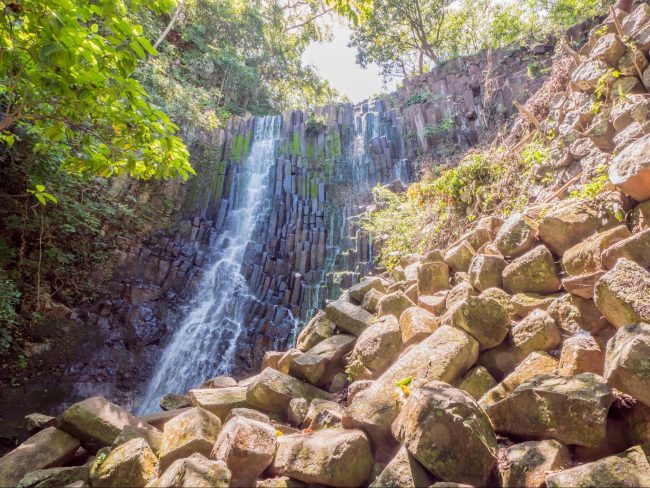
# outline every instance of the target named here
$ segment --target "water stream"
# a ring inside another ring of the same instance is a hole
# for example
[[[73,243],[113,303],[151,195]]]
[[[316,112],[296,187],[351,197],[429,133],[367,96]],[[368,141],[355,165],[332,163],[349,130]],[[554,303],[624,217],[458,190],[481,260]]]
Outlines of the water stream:
[[[233,363],[237,340],[246,327],[243,314],[246,302],[252,298],[246,280],[240,273],[244,252],[248,243],[262,238],[256,230],[261,223],[272,198],[269,189],[270,171],[274,164],[277,144],[280,134],[281,118],[277,116],[256,118],[250,152],[241,165],[235,178],[234,198],[226,218],[225,230],[220,234],[213,246],[213,264],[206,272],[197,295],[193,300],[189,312],[181,326],[173,335],[162,354],[153,376],[148,384],[138,408],[140,414],[157,410],[160,397],[167,393],[184,393],[193,387],[197,387],[205,380],[216,375],[228,373]]]

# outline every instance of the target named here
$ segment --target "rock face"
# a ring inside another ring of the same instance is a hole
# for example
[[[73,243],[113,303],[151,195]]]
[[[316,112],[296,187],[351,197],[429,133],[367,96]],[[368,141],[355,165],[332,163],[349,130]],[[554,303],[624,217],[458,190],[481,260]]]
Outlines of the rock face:
[[[0,486],[15,486],[27,474],[33,471],[51,467],[62,466],[73,457],[80,445],[79,441],[61,430],[54,427],[49,427],[32,436],[15,449],[0,459]]]
[[[630,324],[619,329],[614,337],[608,342],[605,363],[605,378],[608,384],[632,396],[650,406],[650,324]]]
[[[127,487],[143,487],[156,478],[158,460],[146,442],[142,439],[137,438],[123,444],[110,452],[101,464],[93,466],[90,474],[92,487],[122,488]]]
[[[438,478],[443,480],[480,486],[484,485],[494,465],[496,457],[496,438],[490,421],[486,414],[468,394],[443,382],[434,381],[414,389],[402,408],[392,427],[394,437],[404,443],[409,453],[413,456]]]
[[[230,485],[231,474],[226,465],[220,461],[212,461],[200,454],[196,453],[186,458],[177,460],[166,470],[164,474],[149,484],[147,488],[165,488],[169,487],[190,488],[228,488]]]
[[[569,377],[560,377],[552,375],[538,375],[516,388],[511,395],[491,406],[487,410],[497,432],[513,435],[550,437],[565,443],[589,447],[597,447],[604,441],[607,414],[613,399],[611,389],[606,385],[601,377],[590,373],[586,373]]]
[[[600,278],[596,284],[594,300],[598,308],[611,324],[618,327],[633,323],[650,321],[650,273],[635,263],[626,259],[620,259],[613,268]]]
[[[545,294],[554,293],[560,289],[561,283],[558,277],[556,267],[552,256],[548,249],[544,246],[539,246],[509,264],[504,270],[503,275],[503,282],[505,290],[512,294],[523,292]]]
[[[570,464],[571,458],[568,449],[560,442],[552,440],[526,442],[509,447],[505,451],[505,464],[499,468],[499,473],[502,487],[507,488],[529,487],[534,488],[541,488],[545,485],[547,473],[561,470]]]
[[[273,475],[286,476],[303,482],[343,488],[352,488],[360,486],[369,478],[373,463],[373,459],[368,439],[364,433],[357,430],[327,429],[312,433],[287,435],[279,437],[276,455],[270,470]]]
[[[225,463],[232,474],[230,486],[243,488],[254,486],[256,478],[271,464],[276,450],[276,432],[269,424],[242,417],[234,417],[224,425],[217,439],[211,454],[212,458]]]

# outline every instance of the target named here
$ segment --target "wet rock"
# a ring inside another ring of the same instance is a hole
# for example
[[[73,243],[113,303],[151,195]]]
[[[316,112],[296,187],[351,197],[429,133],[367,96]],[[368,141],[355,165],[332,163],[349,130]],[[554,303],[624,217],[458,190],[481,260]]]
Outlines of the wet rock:
[[[202,408],[215,415],[223,421],[228,415],[232,409],[236,408],[247,407],[246,396],[247,387],[238,387],[213,389],[197,389],[191,390],[189,395],[193,406]]]
[[[433,483],[433,478],[429,472],[412,456],[408,452],[406,448],[402,446],[390,462],[386,466],[370,485],[370,488],[417,488],[429,486]]]
[[[325,310],[328,318],[341,329],[354,335],[359,336],[372,322],[373,316],[369,313],[361,308],[348,302],[341,300],[328,303]]]
[[[467,393],[473,398],[478,401],[483,395],[496,386],[495,380],[485,368],[481,366],[477,366],[469,371],[462,377],[457,386],[461,390],[465,391]]]
[[[382,373],[394,360],[403,348],[402,338],[403,334],[396,318],[392,314],[380,318],[377,322],[365,330],[358,339],[347,362],[348,366],[347,370],[353,379],[368,379]]]
[[[449,269],[448,265],[441,261],[425,262],[417,269],[417,277],[418,295],[432,295],[438,292],[449,288]]]
[[[343,418],[343,427],[362,428],[377,442],[385,441],[390,444],[390,426],[397,416],[400,406],[396,383],[412,377],[410,389],[434,380],[456,382],[475,363],[478,356],[478,342],[463,330],[443,325],[419,344],[412,347],[398,358],[368,389],[356,395],[347,409]]]
[[[647,134],[625,148],[618,154],[614,158],[609,167],[609,178],[612,183],[616,185],[626,194],[640,202],[650,199],[650,134]]]
[[[418,306],[424,309],[437,316],[442,315],[446,309],[446,303],[447,291],[443,292],[438,292],[437,294],[428,296],[426,295],[420,295],[418,298]]]
[[[466,272],[469,268],[471,260],[475,253],[475,249],[466,241],[462,241],[462,242],[448,249],[445,254],[444,261],[454,273],[459,272]]]
[[[502,488],[516,488],[520,487],[541,488],[545,486],[545,482],[548,472],[554,472],[565,468],[571,464],[571,458],[568,449],[561,443],[555,440],[544,440],[525,442],[511,446],[505,450],[505,462],[499,466],[499,474]]]
[[[597,307],[610,323],[616,327],[621,327],[627,324],[650,321],[650,273],[632,261],[623,258],[618,261],[614,267],[600,278],[595,287],[594,301]]]
[[[604,251],[602,255],[602,264],[608,269],[613,268],[619,259],[624,258],[634,262],[640,266],[646,268],[650,266],[650,228],[618,242],[614,244]]]
[[[220,431],[222,425],[219,417],[201,408],[191,408],[168,422],[164,428],[159,454],[160,458],[160,473],[164,472],[174,461],[187,457],[194,453],[198,453],[208,457]]]
[[[535,376],[519,386],[506,398],[488,407],[487,412],[495,427],[496,431],[504,434],[528,437],[549,437],[568,444],[575,444],[587,447],[598,447],[606,437],[606,421],[609,408],[614,398],[610,388],[606,385],[600,376],[590,373],[584,373],[579,375],[564,377],[543,374]]]
[[[558,277],[555,263],[551,254],[545,246],[540,245],[517,259],[511,263],[504,269],[503,276],[504,289],[511,294],[522,293],[529,293],[550,294],[560,290],[561,283]]]
[[[66,487],[73,483],[80,482],[87,486],[89,481],[89,466],[73,466],[71,467],[59,467],[39,470],[28,473],[17,485],[16,488],[47,488]]]
[[[167,394],[160,398],[159,406],[165,411],[189,407],[193,406],[190,399],[188,395]]]
[[[416,307],[410,307],[404,311],[400,317],[399,324],[399,328],[401,332],[401,339],[404,344],[410,344],[419,342],[424,339],[440,326],[440,319],[431,313],[422,308]]]
[[[80,440],[85,448],[93,452],[102,447],[110,446],[126,425],[146,429],[152,427],[138,419],[122,408],[101,397],[92,397],[73,405],[63,412],[59,420],[61,429]]]
[[[650,324],[630,324],[619,329],[614,337],[608,342],[605,361],[605,378],[608,384],[628,394],[650,406]]]
[[[510,317],[506,309],[496,301],[491,299],[479,296],[480,297],[470,297],[456,305],[454,308],[447,313],[446,318],[449,324],[466,331],[478,341],[481,349],[488,349],[496,346],[500,344],[510,330]]]
[[[415,306],[415,303],[411,300],[401,291],[395,291],[397,292],[390,293],[381,298],[378,304],[378,316],[392,315],[399,320],[400,317],[403,311],[410,307]]]
[[[392,432],[396,439],[403,443],[412,455],[439,479],[481,486],[485,484],[496,460],[496,438],[490,421],[486,414],[468,394],[441,381],[433,381],[412,390],[411,394],[406,401],[392,427]]]
[[[515,213],[508,218],[500,229],[494,240],[494,245],[503,256],[514,257],[520,256],[530,250],[537,236],[537,232],[532,223],[527,217],[520,213]]]
[[[254,485],[256,478],[271,464],[276,450],[277,438],[275,431],[270,425],[243,417],[234,417],[225,425],[219,434],[211,454],[211,458],[224,462],[227,466],[231,473],[230,487],[246,488]]]
[[[635,446],[622,453],[604,458],[597,461],[555,473],[549,474],[546,478],[546,485],[550,488],[572,487],[581,488],[600,486],[635,487],[650,485],[650,464],[648,460],[650,453],[647,446]]]
[[[349,290],[350,295],[358,302],[361,303],[368,292],[373,289],[383,294],[387,291],[384,283],[382,279],[378,277],[366,277],[359,283],[351,287]]]
[[[603,375],[605,352],[604,348],[594,337],[587,335],[579,335],[565,339],[563,345],[558,370],[558,374],[562,376],[570,376],[587,372]]]
[[[625,225],[621,225],[595,235],[579,244],[566,251],[563,257],[562,262],[565,270],[571,275],[581,275],[596,272],[602,269],[601,256],[602,252],[614,244],[627,238],[631,235],[629,231]]]
[[[140,438],[144,439],[156,454],[160,449],[162,441],[162,432],[155,428],[150,428],[144,429],[127,425],[123,429],[113,442],[112,447],[115,447],[125,443],[135,438]]]
[[[112,450],[100,464],[96,463],[92,466],[90,475],[92,487],[109,487],[113,488],[134,487],[143,487],[156,478],[158,461],[154,453],[144,439],[138,438],[129,441]]]
[[[502,257],[482,254],[476,254],[471,261],[469,269],[470,282],[473,287],[480,291],[484,291],[490,288],[502,288],[502,275],[503,271],[507,265],[506,261]]]
[[[597,334],[606,329],[610,326],[609,322],[604,318],[593,301],[569,294],[564,294],[552,301],[547,310],[553,318],[558,326],[568,335],[576,334],[582,331],[586,331],[592,334]]]
[[[272,475],[286,476],[308,483],[344,488],[361,486],[369,477],[373,464],[373,459],[368,440],[365,434],[359,430],[327,429],[311,433],[288,435],[279,437],[276,455],[270,469]]]
[[[294,398],[304,398],[309,401],[315,398],[325,399],[329,396],[327,392],[270,368],[266,368],[260,374],[248,387],[246,395],[246,400],[249,405],[270,412],[276,413],[280,415],[285,415],[290,401]]]
[[[344,334],[338,334],[326,339],[322,341],[305,353],[291,361],[289,369],[289,373],[296,378],[306,380],[312,384],[318,386],[322,386],[331,381],[333,375],[344,368],[343,359],[353,349],[356,340],[355,336]]]
[[[147,488],[165,488],[169,487],[188,488],[228,488],[230,485],[231,474],[226,465],[221,461],[213,461],[198,453],[196,453],[186,458],[176,460],[163,474],[148,485]]]
[[[14,486],[28,473],[45,468],[61,466],[74,457],[80,443],[77,439],[72,437],[65,432],[54,427],[49,427],[35,434],[0,459],[0,486]]]
[[[602,224],[597,211],[585,202],[579,201],[578,202],[563,206],[548,213],[541,220],[538,229],[540,240],[549,247],[550,250],[563,257],[564,252],[574,246],[581,242],[600,229]]]

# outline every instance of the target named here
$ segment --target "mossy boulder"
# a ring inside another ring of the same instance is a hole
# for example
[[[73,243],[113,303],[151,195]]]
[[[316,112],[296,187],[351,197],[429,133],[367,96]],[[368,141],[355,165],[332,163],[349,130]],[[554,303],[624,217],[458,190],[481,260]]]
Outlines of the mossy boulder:
[[[602,222],[597,209],[590,203],[578,200],[561,206],[545,214],[539,224],[538,231],[540,240],[559,256],[563,256],[564,252],[589,237],[601,228]]]
[[[337,300],[327,304],[325,311],[329,319],[340,329],[354,335],[359,336],[372,322],[373,316],[368,312],[364,310],[360,307],[344,300]]]
[[[601,254],[612,245],[625,239],[631,236],[630,232],[625,225],[620,225],[610,229],[599,233],[569,249],[563,254],[562,263],[564,268],[569,275],[575,276],[595,272],[602,269]]]
[[[444,261],[454,273],[459,272],[464,272],[468,271],[471,260],[476,251],[467,241],[463,241],[449,248],[446,252],[444,257]]]
[[[630,395],[649,406],[650,406],[650,325],[642,323],[638,324],[630,324],[619,329],[614,337],[608,342],[605,360],[605,378],[608,384]]]
[[[24,477],[16,486],[16,488],[49,488],[66,487],[74,483],[83,484],[83,486],[88,486],[89,480],[89,475],[90,467],[87,465],[81,466],[59,467],[39,470],[31,472]]]
[[[602,276],[596,284],[594,298],[596,306],[612,325],[619,327],[633,323],[650,321],[650,273],[634,262],[623,258],[619,260],[613,268]]]
[[[459,303],[452,309],[448,311],[445,317],[445,322],[466,331],[478,341],[481,349],[493,348],[502,342],[510,330],[511,319],[507,310],[497,301],[489,298],[479,297],[470,297]]]
[[[320,342],[334,335],[336,325],[329,319],[324,311],[319,310],[316,314],[299,334],[296,343],[296,348],[302,352],[306,352],[308,351]]]
[[[377,322],[365,330],[358,339],[347,362],[348,366],[348,371],[353,380],[362,379],[370,379],[380,374],[390,365],[403,349],[402,333],[397,319],[391,315],[380,318]]]
[[[96,461],[93,465],[90,472],[91,486],[102,488],[117,488],[132,487],[136,488],[143,487],[156,478],[158,466],[158,461],[154,453],[144,439],[135,438],[119,446],[111,451],[101,463]]]
[[[469,297],[478,296],[479,292],[471,286],[470,282],[464,281],[456,285],[447,293],[445,303],[447,311],[453,308],[459,303],[465,300]]]
[[[459,381],[457,387],[467,393],[473,398],[478,401],[483,395],[496,386],[496,382],[487,370],[487,369],[481,366],[477,366],[468,371]]]
[[[530,314],[533,310],[547,310],[550,305],[559,295],[557,294],[544,296],[536,293],[517,293],[510,298],[510,304],[514,315],[520,318],[524,318]]]
[[[494,240],[494,245],[503,256],[512,257],[518,257],[530,250],[537,236],[537,230],[533,222],[527,217],[520,213],[513,213],[502,225]]]
[[[399,320],[400,317],[403,311],[410,307],[415,306],[415,303],[410,299],[401,291],[395,291],[384,296],[379,300],[378,307],[378,316],[392,315]]]
[[[373,289],[371,289],[366,293],[362,302],[361,307],[368,312],[372,314],[378,313],[379,302],[384,295],[385,294]]]
[[[558,276],[557,269],[553,257],[548,249],[544,246],[540,245],[517,259],[504,268],[503,277],[503,281],[504,289],[511,294],[522,293],[527,293],[550,294],[559,290],[561,286],[561,282]]]
[[[386,293],[386,287],[384,282],[381,278],[377,277],[368,277],[365,278],[357,284],[352,286],[348,291],[349,291],[351,297],[358,302],[361,303],[368,292],[373,289],[381,293]]]
[[[186,458],[176,460],[163,474],[148,485],[147,488],[166,488],[170,487],[185,488],[227,488],[230,486],[231,474],[224,462],[220,461],[211,460],[198,453],[196,453]]]
[[[502,288],[502,274],[508,263],[500,256],[481,254],[476,254],[472,259],[469,269],[469,276],[471,285],[479,291],[483,291],[492,288]]]
[[[171,394],[167,394],[160,398],[159,406],[165,411],[172,410],[181,408],[192,407],[191,401],[188,395]]]
[[[566,446],[555,440],[542,440],[525,442],[508,447],[504,452],[505,462],[499,465],[499,477],[501,482],[500,486],[507,488],[517,488],[521,487],[532,488],[543,488],[545,484],[547,473],[562,470],[571,464],[571,456]]]
[[[605,268],[609,269],[613,268],[619,259],[624,258],[632,261],[645,268],[650,267],[650,229],[646,229],[612,245],[605,250],[602,255],[602,263]]]
[[[401,339],[403,343],[407,345],[420,342],[437,329],[441,324],[441,320],[429,311],[419,307],[410,307],[401,314],[399,321],[399,328],[401,332]]]
[[[369,488],[416,488],[430,486],[434,480],[431,474],[402,446],[391,460],[369,486]]]
[[[609,322],[605,319],[592,300],[569,294],[563,294],[557,298],[548,306],[547,310],[564,333],[570,335],[587,332],[591,334],[597,334],[610,327]]]
[[[408,451],[438,479],[480,486],[485,484],[496,460],[496,437],[491,423],[487,415],[470,395],[442,381],[434,381],[413,389],[392,426],[392,431],[395,438],[405,445]]]
[[[421,264],[417,271],[417,277],[418,295],[432,295],[439,291],[445,290],[449,288],[449,278],[450,280],[449,268],[446,263],[439,261],[425,262]]]
[[[296,378],[306,380],[313,385],[320,386],[330,382],[333,376],[344,368],[344,358],[353,348],[357,337],[347,334],[336,334],[322,341],[305,353],[295,358],[290,362],[289,371],[290,375]]]
[[[202,408],[215,415],[223,422],[233,408],[247,407],[246,396],[246,387],[237,387],[213,389],[196,389],[190,390],[189,395],[193,406]]]

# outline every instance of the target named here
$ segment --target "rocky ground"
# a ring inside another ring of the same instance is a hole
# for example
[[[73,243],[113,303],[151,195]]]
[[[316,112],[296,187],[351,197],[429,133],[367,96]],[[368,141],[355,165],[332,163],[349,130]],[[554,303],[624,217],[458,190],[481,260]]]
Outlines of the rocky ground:
[[[138,418],[101,397],[89,398],[68,408],[57,418],[35,413],[25,418],[34,435],[0,460],[0,486],[41,487],[167,487],[424,486],[650,486],[650,138],[648,127],[650,73],[647,57],[650,46],[650,5],[642,4],[629,14],[619,12],[593,31],[589,44],[576,57],[568,91],[558,96],[545,127],[553,136],[554,163],[539,172],[573,172],[572,184],[604,163],[608,168],[608,181],[596,198],[562,198],[569,185],[506,219],[487,215],[455,243],[425,255],[402,256],[399,268],[383,275],[366,278],[316,314],[298,338],[295,350],[266,353],[261,373],[239,382],[227,377],[212,378],[184,395],[167,395],[160,400],[163,412]],[[609,93],[595,111],[596,91]]]

